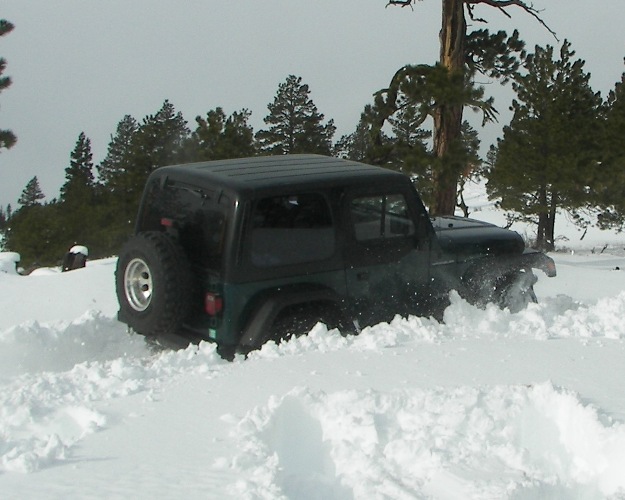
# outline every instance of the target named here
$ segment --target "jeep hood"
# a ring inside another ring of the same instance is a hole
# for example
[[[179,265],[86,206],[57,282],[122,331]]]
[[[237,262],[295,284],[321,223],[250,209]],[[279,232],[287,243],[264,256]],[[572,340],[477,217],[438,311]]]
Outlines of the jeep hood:
[[[513,231],[499,227],[489,223],[472,219],[452,216],[446,217],[436,217],[431,220],[441,247],[444,251],[460,255],[489,254],[519,254],[523,253],[525,245],[520,235]]]

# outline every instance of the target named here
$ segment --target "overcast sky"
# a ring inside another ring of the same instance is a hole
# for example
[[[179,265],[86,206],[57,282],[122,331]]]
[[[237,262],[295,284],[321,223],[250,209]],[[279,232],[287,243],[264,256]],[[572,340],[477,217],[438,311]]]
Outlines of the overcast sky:
[[[0,39],[0,55],[8,61],[6,72],[14,84],[0,95],[0,128],[13,130],[19,141],[11,150],[0,152],[0,206],[18,208],[17,199],[28,181],[36,174],[48,201],[58,196],[71,153],[82,130],[91,139],[95,164],[102,160],[118,122],[128,113],[138,120],[157,111],[168,98],[194,128],[194,118],[220,105],[228,114],[246,107],[252,111],[251,125],[258,131],[280,84],[290,73],[303,78],[319,111],[334,119],[338,129],[335,139],[354,130],[363,107],[372,101],[372,93],[386,86],[397,69],[408,63],[433,63],[437,58],[441,0],[423,0],[412,8],[385,7],[386,0],[17,0],[1,2],[0,17],[13,22],[16,30]],[[568,38],[592,75],[592,87],[606,95],[625,69],[625,0],[533,0],[545,20],[561,39]],[[476,13],[488,19],[490,30],[518,28],[529,47],[560,44],[529,15],[511,8],[512,21],[493,8],[481,7]],[[485,81],[489,93],[496,95],[496,107],[502,112],[499,123],[480,133],[484,146],[493,143],[508,120],[509,92],[502,91],[496,83]]]

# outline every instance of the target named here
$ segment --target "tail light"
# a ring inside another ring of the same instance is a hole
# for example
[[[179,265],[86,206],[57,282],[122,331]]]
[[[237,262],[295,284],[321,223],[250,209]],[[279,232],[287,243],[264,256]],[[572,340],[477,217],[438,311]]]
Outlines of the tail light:
[[[212,292],[207,292],[205,296],[205,310],[207,314],[211,316],[215,316],[221,313],[223,309],[223,300],[222,296],[216,293]]]

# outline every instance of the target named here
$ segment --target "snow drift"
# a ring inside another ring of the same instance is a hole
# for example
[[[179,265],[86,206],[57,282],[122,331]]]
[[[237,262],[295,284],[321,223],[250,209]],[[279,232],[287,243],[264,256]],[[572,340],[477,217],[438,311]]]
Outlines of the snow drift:
[[[176,352],[155,350],[115,320],[116,306],[113,287],[114,258],[88,263],[87,268],[62,274],[51,268],[26,277],[0,273],[0,488],[5,498],[112,498],[293,498],[302,499],[437,498],[514,499],[545,498],[625,498],[625,394],[621,388],[625,370],[625,287],[623,276],[625,257],[590,255],[555,255],[562,276],[540,282],[537,290],[540,302],[515,315],[491,306],[478,310],[453,293],[443,324],[428,318],[400,318],[365,329],[359,336],[346,336],[319,323],[308,335],[279,345],[269,344],[246,359],[224,362],[209,343]]]

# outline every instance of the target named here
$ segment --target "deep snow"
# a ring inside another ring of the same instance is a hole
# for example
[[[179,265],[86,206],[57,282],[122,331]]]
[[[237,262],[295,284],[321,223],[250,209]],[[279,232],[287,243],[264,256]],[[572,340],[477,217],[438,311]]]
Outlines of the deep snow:
[[[0,490],[1,498],[137,498],[444,499],[625,498],[625,265],[618,234],[604,253],[581,251],[553,254],[560,274],[551,280],[540,274],[536,290],[540,302],[515,315],[492,307],[476,310],[454,294],[443,324],[427,318],[400,318],[364,330],[358,337],[345,337],[318,324],[310,334],[279,346],[269,345],[246,360],[222,361],[209,343],[178,352],[153,350],[114,319],[117,308],[113,285],[114,258],[89,262],[86,268],[66,273],[47,268],[27,277],[0,271]]]

